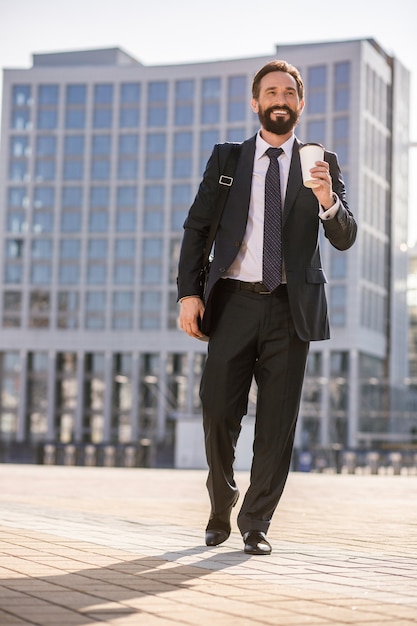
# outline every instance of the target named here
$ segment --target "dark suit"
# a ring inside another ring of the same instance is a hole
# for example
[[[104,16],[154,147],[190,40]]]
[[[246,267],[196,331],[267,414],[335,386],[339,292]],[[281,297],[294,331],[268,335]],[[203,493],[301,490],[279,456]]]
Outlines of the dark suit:
[[[325,235],[334,247],[343,251],[353,245],[356,235],[356,224],[346,202],[344,185],[335,153],[325,152],[325,159],[329,164],[333,187],[340,200],[340,207],[334,219],[320,221],[318,202],[311,189],[303,187],[297,139],[294,143],[283,214],[283,249],[287,286],[271,296],[231,291],[232,281],[223,281],[242,244],[247,224],[256,141],[256,136],[241,144],[239,160],[215,241],[215,253],[210,272],[202,329],[210,335],[209,352],[201,386],[201,394],[209,471],[208,486],[213,512],[221,511],[233,502],[237,489],[233,476],[234,449],[240,429],[240,422],[247,409],[247,398],[253,374],[259,386],[251,483],[238,518],[241,533],[253,529],[267,531],[274,510],[282,493],[288,473],[306,360],[310,341],[330,338],[325,289],[326,278],[322,268],[318,243],[319,226],[323,226]],[[199,277],[205,243],[212,218],[219,180],[231,145],[215,145],[197,194],[186,221],[178,274],[178,296],[202,295]]]

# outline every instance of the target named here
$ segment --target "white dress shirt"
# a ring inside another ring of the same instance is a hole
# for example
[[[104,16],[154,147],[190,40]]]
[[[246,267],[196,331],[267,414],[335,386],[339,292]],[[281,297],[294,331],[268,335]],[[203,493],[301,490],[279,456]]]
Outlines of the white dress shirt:
[[[265,179],[270,160],[265,153],[267,149],[271,147],[261,136],[259,131],[256,138],[256,143],[248,219],[245,235],[237,256],[228,270],[225,277],[248,282],[262,282],[263,233],[264,225]],[[279,162],[282,208],[284,208],[284,204],[295,136],[293,134],[281,147],[283,152],[278,158]],[[324,212],[321,206],[318,214],[321,219],[329,219],[335,215],[339,207],[339,198],[334,205]],[[286,282],[285,270],[283,266],[282,282]]]

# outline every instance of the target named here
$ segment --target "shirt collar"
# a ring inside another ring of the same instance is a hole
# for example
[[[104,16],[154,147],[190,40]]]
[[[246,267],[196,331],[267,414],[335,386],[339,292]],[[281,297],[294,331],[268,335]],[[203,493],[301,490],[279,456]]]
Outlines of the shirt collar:
[[[271,146],[263,139],[261,135],[259,130],[256,137],[256,142],[255,159],[258,159],[264,156],[266,150]],[[287,158],[291,161],[294,142],[295,140],[295,136],[293,133],[290,138],[284,143],[280,146]]]

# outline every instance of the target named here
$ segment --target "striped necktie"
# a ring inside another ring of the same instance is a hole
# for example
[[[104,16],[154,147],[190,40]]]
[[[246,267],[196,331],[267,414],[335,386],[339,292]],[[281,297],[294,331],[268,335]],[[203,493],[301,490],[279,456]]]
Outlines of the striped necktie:
[[[265,180],[265,200],[264,223],[263,266],[263,283],[271,292],[278,287],[281,282],[282,274],[282,210],[280,180],[278,157],[283,152],[282,148],[271,148],[266,149],[266,153],[270,160]]]

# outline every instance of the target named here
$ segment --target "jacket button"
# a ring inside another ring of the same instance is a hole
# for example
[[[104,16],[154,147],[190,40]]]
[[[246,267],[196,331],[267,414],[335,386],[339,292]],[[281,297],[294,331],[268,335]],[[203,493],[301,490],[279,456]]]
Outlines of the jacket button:
[[[223,273],[227,270],[226,269],[221,267],[220,269],[219,267],[219,272],[222,273]]]

